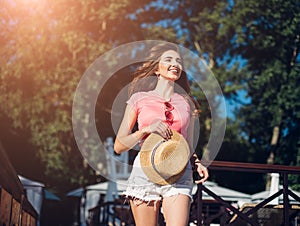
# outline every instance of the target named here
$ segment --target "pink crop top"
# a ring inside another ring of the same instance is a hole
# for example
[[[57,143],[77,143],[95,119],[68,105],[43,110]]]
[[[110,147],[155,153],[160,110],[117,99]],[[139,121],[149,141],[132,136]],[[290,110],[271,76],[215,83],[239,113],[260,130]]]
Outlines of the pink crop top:
[[[128,105],[132,107],[137,114],[137,119],[139,130],[147,126],[158,119],[162,120],[166,122],[166,118],[165,113],[166,108],[164,103],[166,102],[164,98],[160,96],[153,91],[146,92],[138,92],[133,94],[127,102]],[[186,99],[180,94],[174,93],[169,103],[175,108],[171,111],[174,117],[172,125],[170,125],[170,128],[175,130],[183,135],[183,137],[187,138],[187,130],[189,125],[190,119],[190,106]]]

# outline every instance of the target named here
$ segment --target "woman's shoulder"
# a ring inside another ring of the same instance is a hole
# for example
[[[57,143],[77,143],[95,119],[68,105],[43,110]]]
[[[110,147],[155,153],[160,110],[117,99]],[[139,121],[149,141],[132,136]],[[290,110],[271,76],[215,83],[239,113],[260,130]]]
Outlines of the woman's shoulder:
[[[140,92],[133,93],[130,98],[135,98],[133,99],[138,98],[150,97],[154,96],[154,95],[153,91],[138,91]]]
[[[188,107],[190,109],[195,109],[195,106],[196,108],[194,101],[193,103],[192,97],[187,94],[176,93],[174,96],[174,99],[182,105],[184,105]]]
[[[139,102],[143,100],[148,100],[148,99],[153,97],[153,93],[150,91],[138,91],[140,92],[133,93],[130,97],[128,101],[129,102],[135,102],[139,101]]]
[[[187,103],[190,103],[190,99],[189,95],[185,94],[178,93],[174,93],[174,97],[172,98],[179,100],[179,101],[183,101]]]

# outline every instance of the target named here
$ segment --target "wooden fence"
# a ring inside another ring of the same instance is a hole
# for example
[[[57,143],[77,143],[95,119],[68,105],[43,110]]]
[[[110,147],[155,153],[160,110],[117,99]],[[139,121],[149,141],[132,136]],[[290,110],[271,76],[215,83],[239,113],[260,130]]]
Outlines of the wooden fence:
[[[26,197],[25,192],[21,183],[15,170],[12,166],[0,142],[0,226],[36,226],[37,224],[38,214],[29,202]]]

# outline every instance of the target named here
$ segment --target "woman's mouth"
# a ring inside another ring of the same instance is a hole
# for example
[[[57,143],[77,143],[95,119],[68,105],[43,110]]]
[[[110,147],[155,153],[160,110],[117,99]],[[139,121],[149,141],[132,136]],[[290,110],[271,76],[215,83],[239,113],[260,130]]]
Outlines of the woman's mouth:
[[[179,73],[179,69],[177,68],[170,68],[169,71],[170,71],[177,74]]]

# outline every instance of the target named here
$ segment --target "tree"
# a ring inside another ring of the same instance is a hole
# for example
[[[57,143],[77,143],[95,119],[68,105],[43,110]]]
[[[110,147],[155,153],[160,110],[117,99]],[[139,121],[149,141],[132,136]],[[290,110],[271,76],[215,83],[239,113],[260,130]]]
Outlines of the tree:
[[[3,0],[1,10],[0,37],[1,43],[0,61],[1,65],[0,72],[0,100],[2,104],[0,108],[0,118],[9,123],[0,123],[4,131],[12,131],[8,134],[17,140],[16,143],[22,143],[23,147],[13,144],[7,140],[7,134],[2,133],[0,138],[5,144],[13,163],[21,163],[17,159],[33,156],[30,160],[41,162],[42,167],[34,172],[28,170],[22,173],[31,173],[38,177],[47,177],[47,183],[53,187],[57,186],[60,191],[70,189],[70,186],[91,182],[91,178],[95,179],[93,171],[87,166],[79,152],[73,136],[71,118],[73,96],[77,85],[83,73],[97,57],[114,46],[135,39],[144,39],[139,24],[130,18],[131,14],[145,2],[120,0],[112,2],[106,1],[63,0],[55,1],[25,1],[19,0],[9,1]],[[21,172],[32,164],[28,162],[24,167],[16,164],[17,171]]]
[[[181,44],[203,57],[219,82],[225,96],[234,101],[239,101],[239,90],[245,90],[251,102],[247,103],[240,102],[242,106],[235,120],[229,122],[229,131],[226,136],[219,158],[227,149],[238,150],[243,154],[238,157],[252,162],[266,162],[271,152],[275,154],[275,163],[291,165],[299,164],[299,133],[299,104],[296,100],[299,96],[299,22],[299,3],[291,0],[269,0],[265,2],[258,2],[253,0],[241,1],[182,1],[176,2],[168,0],[148,1],[132,1],[120,0],[112,2],[108,1],[85,0],[33,1],[28,6],[28,1],[16,0],[11,1],[3,0],[0,12],[0,94],[0,117],[2,121],[0,138],[7,148],[12,147],[10,140],[18,140],[22,146],[28,148],[22,152],[24,158],[35,155],[34,160],[41,161],[42,168],[50,181],[51,185],[60,184],[68,186],[91,181],[90,176],[95,179],[93,171],[84,163],[73,137],[71,118],[72,102],[75,89],[83,73],[94,60],[103,53],[122,43],[147,39],[161,39]],[[193,83],[193,93],[201,104],[201,115],[200,120],[203,136],[199,144],[199,150],[204,148],[208,138],[210,127],[210,110],[202,91]],[[108,105],[97,106],[97,122],[100,126],[110,116],[107,110]],[[113,81],[117,86],[114,93],[129,81],[124,78]],[[10,156],[16,164],[20,152],[10,150]],[[104,137],[114,135],[108,130]],[[129,73],[126,68],[121,74]],[[64,178],[70,178],[67,185]],[[230,160],[236,160],[234,154]]]
[[[299,82],[299,49],[300,45],[299,38],[299,17],[300,7],[299,2],[271,0],[262,2],[250,1],[229,1],[216,4],[214,10],[203,11],[192,21],[203,25],[200,35],[205,37],[214,37],[216,43],[221,43],[222,47],[214,50],[212,55],[216,60],[218,68],[225,64],[227,71],[229,60],[242,58],[245,62],[244,73],[237,71],[229,76],[226,82],[238,85],[244,85],[252,102],[243,106],[237,115],[241,118],[242,133],[256,153],[256,160],[272,163],[288,165],[299,165],[299,115],[300,110],[298,98],[300,93]],[[217,76],[221,73],[217,68],[216,72]]]
[[[269,0],[264,2],[251,0],[243,1],[183,1],[175,3],[167,0],[152,5],[152,11],[143,13],[151,13],[155,19],[149,20],[149,24],[153,24],[160,14],[165,27],[177,27],[177,40],[204,57],[221,85],[226,97],[242,105],[241,109],[237,112],[236,119],[228,125],[234,129],[235,139],[230,135],[224,139],[232,138],[228,144],[228,149],[235,149],[232,141],[236,140],[244,144],[244,148],[237,150],[247,156],[246,161],[264,163],[274,163],[288,165],[299,165],[299,109],[299,75],[299,67],[300,59],[299,55],[300,37],[299,17],[300,6],[298,1]],[[239,99],[239,90],[244,90],[247,94],[248,102]],[[162,18],[161,11],[156,11],[157,7],[169,15],[168,19]],[[204,118],[210,120],[206,110]],[[230,160],[235,160],[236,155],[232,155]],[[199,92],[200,101],[204,99]]]

